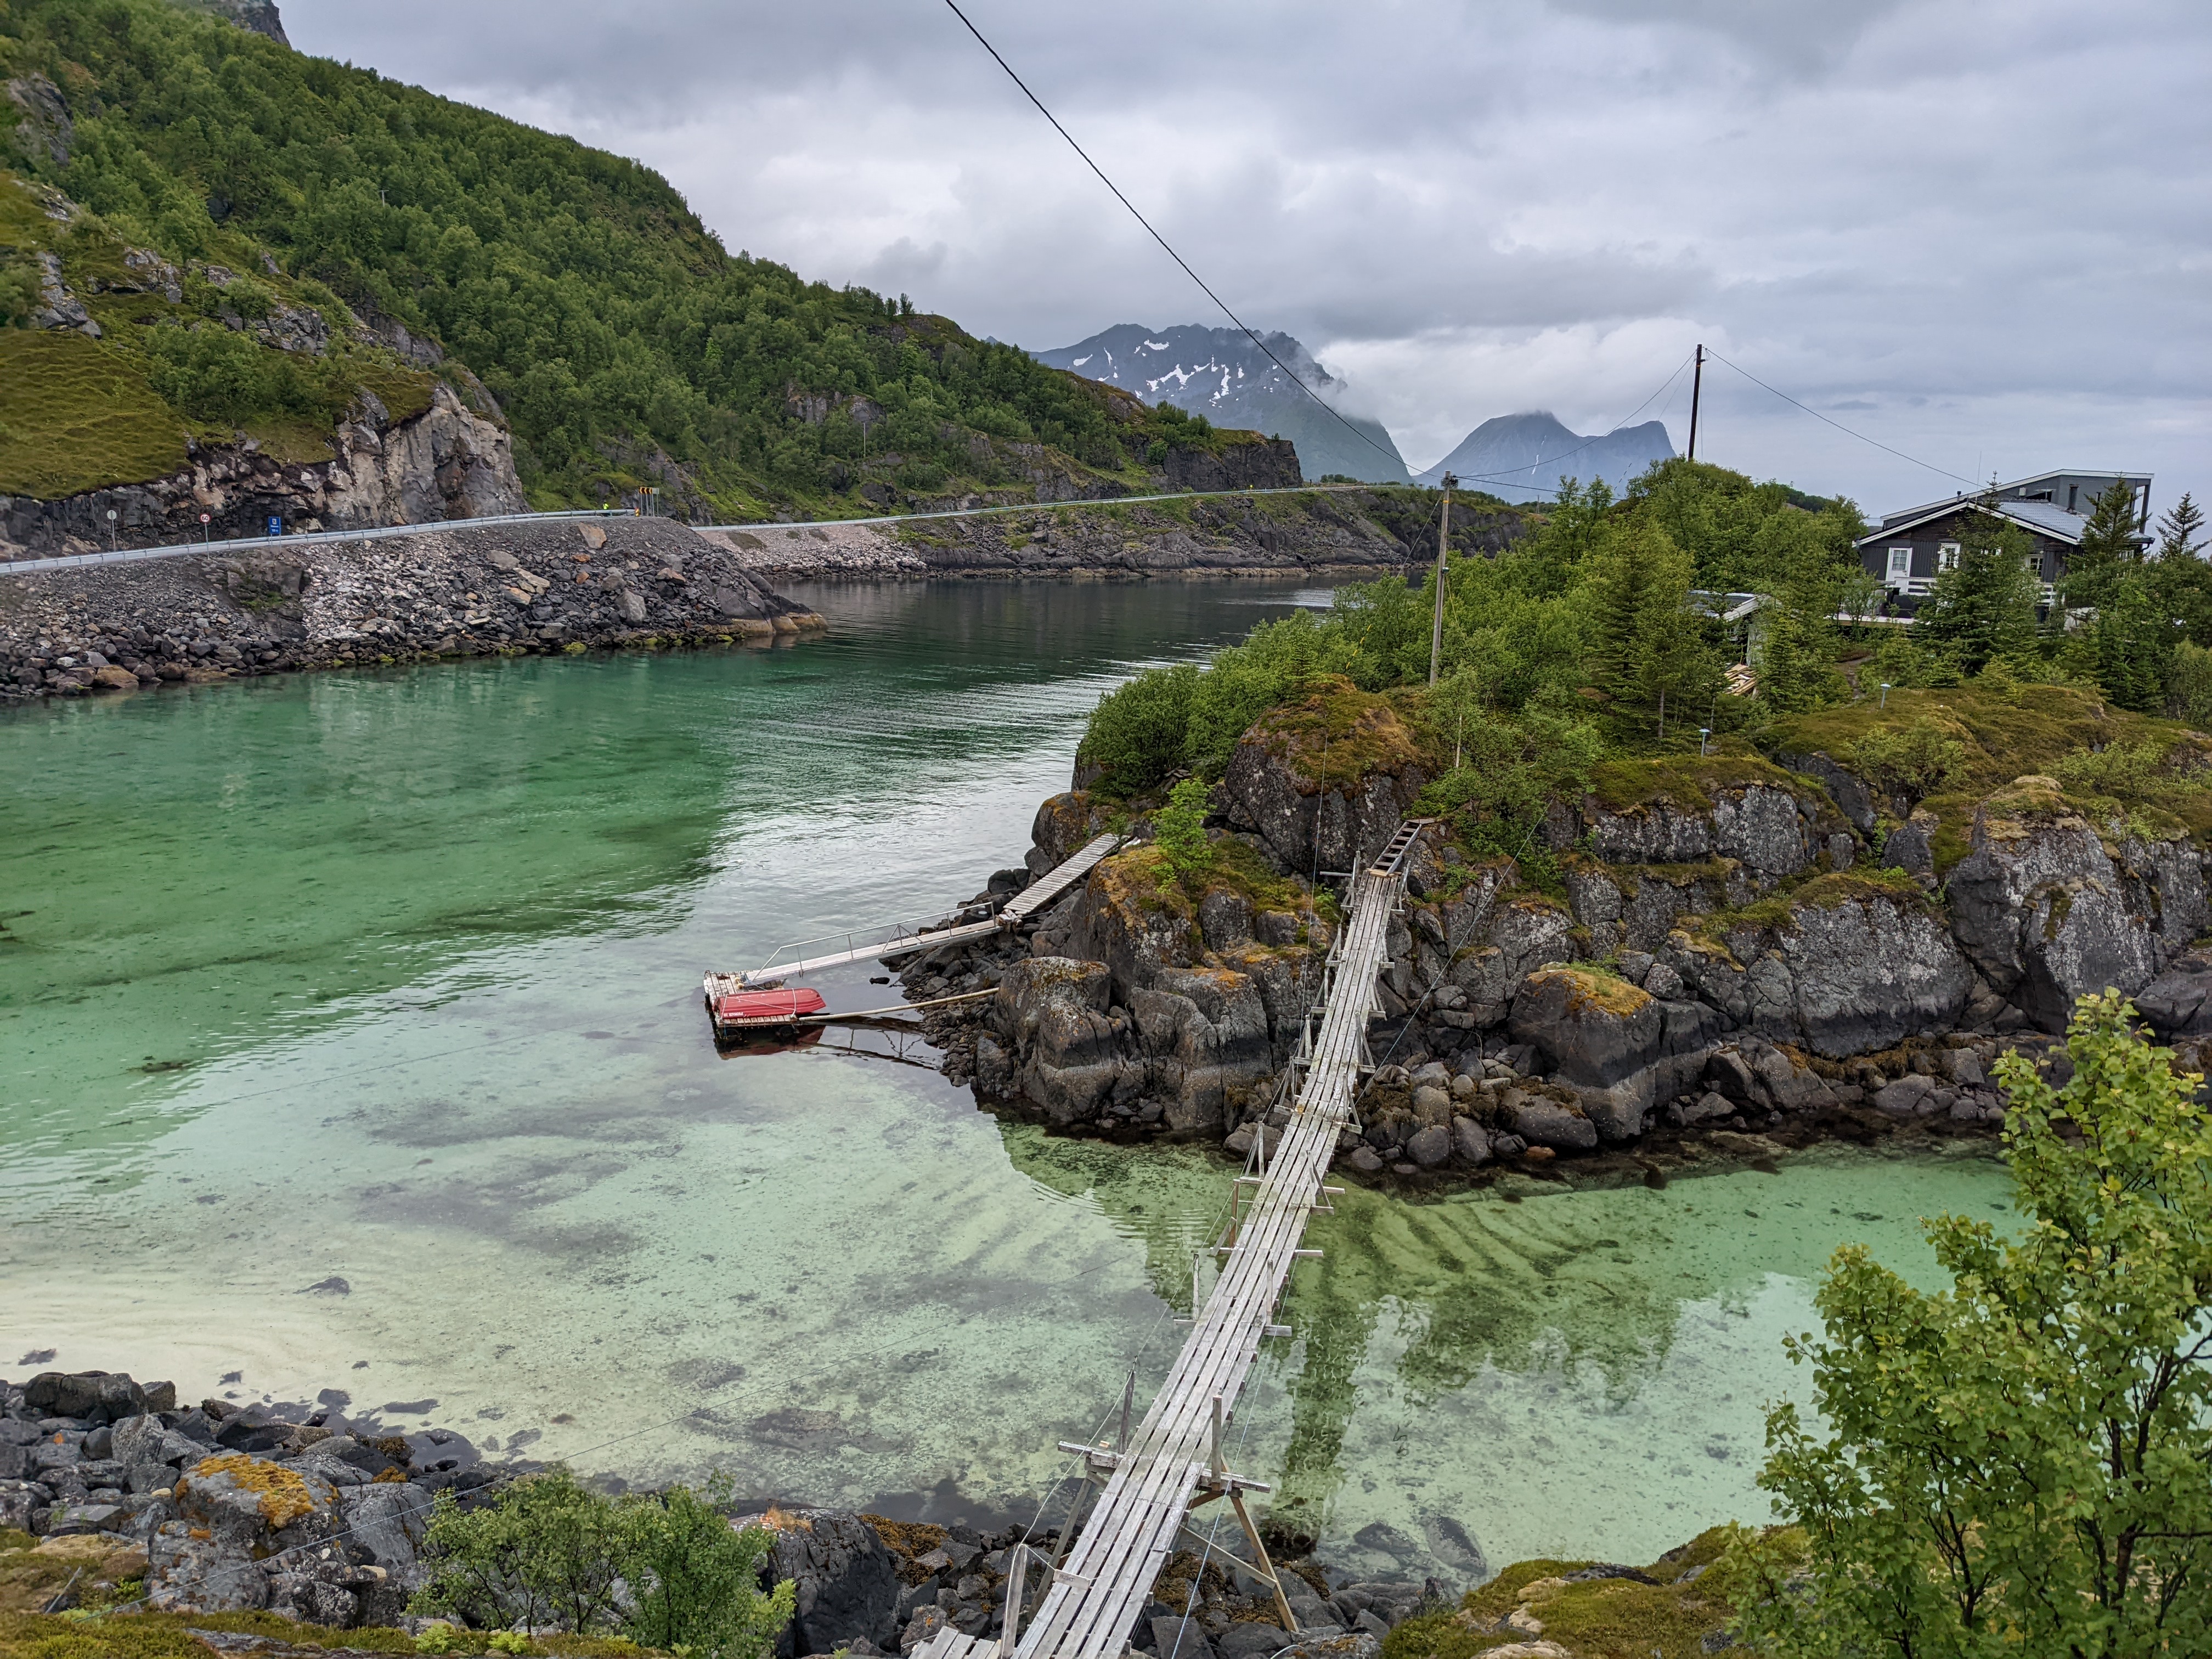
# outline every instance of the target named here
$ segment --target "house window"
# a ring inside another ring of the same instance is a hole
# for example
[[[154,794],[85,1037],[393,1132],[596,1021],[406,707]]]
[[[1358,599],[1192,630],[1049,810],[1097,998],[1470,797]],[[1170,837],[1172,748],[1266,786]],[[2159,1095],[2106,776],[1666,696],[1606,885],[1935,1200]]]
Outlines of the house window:
[[[1942,543],[1938,547],[1938,571],[1953,569],[1957,566],[1960,553],[1960,544],[1956,543]]]
[[[1886,585],[1893,589],[1901,590],[1907,586],[1910,580],[1912,550],[1908,545],[1889,548]]]

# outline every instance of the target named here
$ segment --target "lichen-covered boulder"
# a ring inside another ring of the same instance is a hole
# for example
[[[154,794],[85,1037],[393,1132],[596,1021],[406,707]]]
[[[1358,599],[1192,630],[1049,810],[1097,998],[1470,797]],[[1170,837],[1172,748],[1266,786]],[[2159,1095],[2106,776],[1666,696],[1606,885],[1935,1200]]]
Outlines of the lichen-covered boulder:
[[[269,1604],[271,1586],[263,1563],[328,1541],[345,1528],[337,1487],[287,1465],[241,1453],[207,1456],[185,1470],[173,1493],[176,1517],[156,1527],[149,1540],[148,1602],[156,1612],[255,1610]]]
[[[882,1651],[896,1650],[900,1583],[896,1562],[876,1529],[857,1514],[824,1510],[779,1508],[733,1522],[735,1526],[763,1525],[773,1530],[777,1542],[763,1574],[772,1583],[789,1579],[795,1584],[795,1614],[776,1639],[777,1659],[834,1653],[863,1638]]]
[[[1156,846],[1139,846],[1115,854],[1096,866],[1078,898],[1066,933],[1068,955],[1107,965],[1115,988],[1125,1000],[1132,990],[1152,986],[1161,969],[1196,966],[1201,954],[1198,927],[1179,893],[1172,891],[1164,855]]]
[[[1224,969],[1163,969],[1152,988],[1131,992],[1129,1006],[1152,1066],[1152,1090],[1165,1099],[1165,1126],[1176,1133],[1222,1133],[1250,1091],[1274,1070],[1267,1015],[1258,986],[1244,974]]]
[[[1543,895],[1516,890],[1501,897],[1491,910],[1480,943],[1459,951],[1449,966],[1449,981],[1466,994],[1465,1008],[1475,1024],[1485,1028],[1504,1022],[1523,980],[1538,967],[1571,957],[1576,952],[1573,917]]]
[[[1032,824],[1032,848],[1025,860],[1032,876],[1040,876],[1061,864],[1103,830],[1108,809],[1087,790],[1075,789],[1048,797],[1040,805]]]
[[[1684,865],[1719,858],[1735,860],[1761,885],[1801,872],[1814,863],[1820,846],[1814,811],[1780,773],[1765,763],[1721,757],[1681,777],[1682,762],[1617,763],[1615,783],[1648,794],[1625,805],[1595,795],[1584,801],[1582,815],[1592,855],[1610,864]]]
[[[2153,920],[2160,878],[2179,886],[2177,860],[2142,856],[2147,876],[2131,884],[2097,824],[2048,778],[2026,776],[1977,808],[1969,854],[1952,871],[1946,889],[1956,941],[1990,986],[2047,1031],[2062,1031],[2079,996],[2110,988],[2131,995],[2152,981],[2169,945]],[[2203,902],[2200,879],[2192,896],[2175,905],[2178,911],[2191,914]]]
[[[1273,710],[1247,732],[1230,757],[1219,799],[1232,824],[1259,835],[1284,871],[1346,870],[1380,852],[1428,781],[1418,745],[1389,703],[1340,681],[1329,683],[1302,702]]]
[[[1587,969],[1550,967],[1528,975],[1513,999],[1509,1030],[1516,1041],[1534,1045],[1547,1058],[1564,1082],[1604,1088],[1649,1067],[1659,1054],[1664,1020],[1659,1003],[1641,988],[1610,975]]]

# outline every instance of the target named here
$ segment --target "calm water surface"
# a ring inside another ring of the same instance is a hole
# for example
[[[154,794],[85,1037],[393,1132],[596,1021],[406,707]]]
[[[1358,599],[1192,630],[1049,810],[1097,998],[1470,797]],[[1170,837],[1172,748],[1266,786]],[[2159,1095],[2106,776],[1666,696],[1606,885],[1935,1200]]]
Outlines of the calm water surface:
[[[429,1418],[492,1445],[645,1479],[726,1468],[757,1493],[945,1516],[1027,1513],[1064,1467],[1053,1443],[1096,1431],[1136,1364],[1140,1401],[1164,1370],[1228,1171],[1198,1151],[1106,1149],[997,1121],[927,1067],[830,1049],[718,1059],[698,1009],[697,977],[816,931],[933,915],[1022,855],[1036,802],[1064,784],[1084,714],[1101,692],[1145,663],[1193,655],[1314,594],[1237,585],[919,585],[794,590],[835,624],[828,642],[770,652],[514,660],[265,681],[19,709],[0,719],[0,1374],[52,1347],[57,1361],[283,1399],[337,1386],[399,1425]],[[1760,1407],[1804,1389],[1778,1344],[1811,1323],[1810,1283],[1838,1243],[1863,1238],[1903,1271],[1927,1272],[1916,1218],[1945,1208],[2002,1215],[2007,1188],[1995,1164],[1836,1154],[1650,1189],[1407,1204],[1355,1193],[1319,1221],[1285,1309],[1297,1334],[1265,1358],[1237,1427],[1237,1461],[1350,1566],[1436,1571],[1434,1520],[1456,1518],[1498,1563],[1545,1553],[1643,1561],[1719,1519],[1759,1516]],[[883,1000],[859,972],[829,990],[847,1008]]]

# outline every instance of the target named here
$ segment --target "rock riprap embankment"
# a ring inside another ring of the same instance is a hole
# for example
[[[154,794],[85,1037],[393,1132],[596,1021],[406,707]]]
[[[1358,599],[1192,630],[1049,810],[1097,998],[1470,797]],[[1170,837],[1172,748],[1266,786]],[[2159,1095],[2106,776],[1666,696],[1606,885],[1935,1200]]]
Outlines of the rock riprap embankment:
[[[175,1613],[266,1612],[315,1626],[426,1627],[406,1607],[430,1575],[422,1549],[436,1494],[449,1491],[465,1509],[481,1505],[542,1465],[487,1462],[465,1437],[447,1430],[388,1431],[374,1413],[351,1413],[343,1394],[329,1390],[314,1407],[210,1400],[181,1408],[173,1383],[140,1383],[125,1373],[47,1371],[0,1389],[0,1527],[31,1533],[56,1569],[91,1567],[101,1578],[68,1574],[60,1600],[112,1606],[128,1579],[143,1579],[143,1605]],[[947,1625],[976,1636],[1003,1630],[1011,1552],[1024,1534],[905,1522],[850,1511],[771,1504],[738,1506],[730,1525],[769,1527],[777,1537],[763,1567],[764,1587],[793,1580],[796,1613],[775,1644],[780,1659],[842,1652],[860,1656],[910,1653]],[[1172,1557],[1132,1635],[1135,1650],[1164,1659],[1255,1659],[1291,1645],[1272,1596],[1231,1554]],[[1288,1595],[1303,1643],[1340,1644],[1327,1651],[1375,1659],[1382,1635],[1403,1618],[1448,1606],[1455,1591],[1431,1577],[1353,1578],[1304,1556],[1287,1563]],[[1462,1527],[1442,1522],[1455,1561],[1480,1578],[1481,1552]],[[1049,1527],[1028,1535],[1032,1553],[1053,1552],[1060,1534]],[[1029,1578],[1033,1610],[1043,1575]]]
[[[1540,888],[1512,858],[1471,854],[1444,821],[1425,830],[1408,862],[1408,902],[1390,933],[1371,1073],[1339,1156],[1352,1170],[1414,1177],[1620,1151],[1649,1154],[1711,1139],[1744,1157],[1832,1135],[1991,1133],[2006,1111],[1992,1067],[2008,1049],[2063,1073],[2058,1036],[2080,995],[2115,987],[2199,1070],[2212,1042],[2212,960],[2190,949],[2212,927],[2203,853],[2182,826],[2067,796],[2051,778],[2025,775],[1972,804],[1966,836],[1941,881],[1917,818],[1875,816],[1841,767],[1794,770],[1750,753],[1613,764],[1606,789],[1554,801],[1542,832],[1556,881]],[[1311,872],[1352,868],[1376,854],[1431,781],[1413,742],[1378,700],[1338,744],[1358,763],[1332,777],[1285,738],[1295,718],[1272,715],[1245,735],[1212,796],[1212,872],[1194,885],[1139,837],[1043,917],[1026,954],[930,969],[932,985],[997,988],[969,1018],[942,1023],[951,1074],[1063,1130],[1219,1139],[1237,1156],[1287,1121],[1284,1070],[1329,946],[1331,911],[1312,900]],[[1079,787],[1046,802],[1036,817],[1028,872],[1047,869],[1119,811]]]
[[[0,696],[64,695],[191,684],[303,668],[380,664],[414,659],[669,644],[790,640],[821,629],[822,619],[771,591],[721,547],[667,519],[618,518],[596,522],[466,526],[358,542],[269,544],[266,551],[170,557],[12,575],[0,564]]]

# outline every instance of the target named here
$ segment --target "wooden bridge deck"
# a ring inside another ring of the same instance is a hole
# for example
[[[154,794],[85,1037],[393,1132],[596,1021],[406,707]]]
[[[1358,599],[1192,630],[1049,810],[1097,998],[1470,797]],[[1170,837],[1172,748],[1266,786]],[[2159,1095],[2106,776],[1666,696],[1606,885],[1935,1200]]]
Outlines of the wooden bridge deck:
[[[1281,1143],[1223,1251],[1224,1267],[1162,1389],[1127,1448],[1111,1457],[1113,1471],[1065,1566],[1055,1570],[1033,1622],[1018,1632],[1014,1659],[1115,1659],[1171,1550],[1178,1529],[1200,1486],[1231,1492],[1257,1484],[1230,1477],[1222,1442],[1230,1413],[1270,1326],[1310,1213],[1323,1202],[1322,1182],[1343,1127],[1350,1120],[1390,921],[1403,884],[1399,866],[1420,826],[1403,823],[1379,860],[1353,878],[1350,919],[1332,949],[1321,995],[1300,1043],[1305,1072]]]

